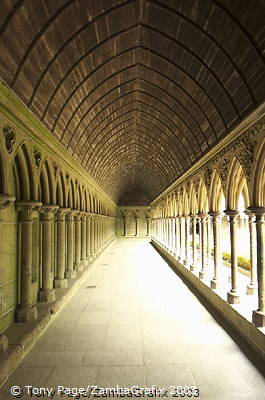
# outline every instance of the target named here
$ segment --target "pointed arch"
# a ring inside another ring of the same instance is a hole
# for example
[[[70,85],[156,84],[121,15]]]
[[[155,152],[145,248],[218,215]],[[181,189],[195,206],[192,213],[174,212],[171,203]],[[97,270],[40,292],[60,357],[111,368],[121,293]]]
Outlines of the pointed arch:
[[[42,165],[40,176],[39,187],[39,200],[43,202],[43,204],[55,204],[55,196],[54,183],[52,179],[50,166],[49,165],[48,160],[45,160],[45,161]]]
[[[14,158],[13,165],[13,171],[15,183],[15,189],[16,193],[15,195],[17,200],[25,200],[29,201],[30,200],[37,201],[38,198],[37,193],[37,185],[34,183],[36,182],[32,166],[30,159],[29,153],[25,144],[23,143],[17,150],[17,152]]]
[[[196,191],[193,182],[190,187],[189,195],[190,203],[190,212],[193,216],[194,215],[198,213],[198,204]]]
[[[218,171],[215,169],[213,172],[211,179],[210,189],[209,200],[209,210],[217,212],[218,211],[222,211],[225,207],[226,202],[225,195],[220,177]]]
[[[202,178],[200,181],[199,187],[198,202],[198,209],[199,213],[208,213],[209,209],[208,193],[204,182]]]
[[[227,200],[226,208],[232,210],[238,210],[239,204],[239,200],[241,193],[244,199],[245,207],[246,209],[250,205],[249,196],[249,190],[246,177],[243,169],[238,158],[234,157],[230,165],[227,184],[226,193],[226,202]]]
[[[257,148],[255,160],[256,160],[253,169],[252,177],[251,182],[251,205],[257,207],[265,207],[265,138],[263,137],[259,144],[258,142]]]

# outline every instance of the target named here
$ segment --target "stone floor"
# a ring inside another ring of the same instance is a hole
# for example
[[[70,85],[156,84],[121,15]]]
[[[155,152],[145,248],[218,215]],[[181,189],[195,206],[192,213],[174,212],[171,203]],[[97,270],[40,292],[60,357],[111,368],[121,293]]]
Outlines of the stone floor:
[[[68,388],[86,388],[89,384],[104,388],[115,387],[127,388],[132,386],[149,388],[154,385],[174,393],[173,387],[182,386],[197,387],[200,393],[200,397],[186,396],[180,398],[197,398],[205,400],[265,400],[265,380],[243,354],[233,341],[204,308],[147,241],[133,240],[118,240],[105,251],[92,268],[86,283],[72,298],[51,324],[1,391],[1,400],[14,399],[9,390],[14,385],[19,386],[24,392],[23,398],[38,398],[34,395],[26,395],[28,385],[37,388],[53,388],[56,392],[59,385]],[[54,394],[53,399],[70,399],[65,388],[66,394]]]

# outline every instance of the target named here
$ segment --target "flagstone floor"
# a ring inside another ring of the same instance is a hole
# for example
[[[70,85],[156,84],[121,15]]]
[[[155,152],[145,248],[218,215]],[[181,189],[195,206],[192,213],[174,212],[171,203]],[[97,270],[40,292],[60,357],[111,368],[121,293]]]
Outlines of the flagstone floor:
[[[87,398],[89,393],[74,397],[76,388],[87,389],[88,385],[100,388],[131,388],[135,398],[139,398],[138,388],[146,388],[145,398],[152,385],[161,389],[160,397],[176,397],[177,392],[175,388],[179,387],[180,394],[178,398],[210,400],[265,400],[265,380],[241,351],[230,337],[216,322],[195,297],[147,241],[121,239],[112,244],[93,265],[88,279],[49,326],[1,391],[1,400],[16,399],[10,392],[11,387],[15,385],[21,389],[20,398],[41,398],[47,398],[51,389],[50,399]],[[68,388],[72,388],[72,397],[70,397]],[[159,389],[155,396],[159,399]],[[187,391],[184,397],[182,388]]]

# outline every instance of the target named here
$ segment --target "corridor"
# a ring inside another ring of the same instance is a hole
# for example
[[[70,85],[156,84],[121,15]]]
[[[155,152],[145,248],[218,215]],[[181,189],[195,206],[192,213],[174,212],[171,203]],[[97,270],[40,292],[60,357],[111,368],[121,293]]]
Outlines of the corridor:
[[[53,388],[56,392],[59,385],[68,388],[85,388],[89,385],[96,385],[102,388],[118,387],[125,388],[135,387],[150,388],[155,385],[169,392],[174,393],[173,387],[188,386],[195,392],[195,387],[199,389],[200,397],[190,395],[181,398],[197,398],[205,400],[264,400],[265,386],[264,379],[227,334],[215,321],[155,250],[148,241],[139,239],[119,239],[109,246],[91,267],[91,272],[88,278],[63,309],[54,319],[37,343],[2,389],[1,400],[14,399],[9,390],[14,385],[19,386],[25,394],[19,398],[38,398],[34,395],[26,395],[28,385],[37,388]],[[67,394],[61,395],[57,393],[53,398],[69,398]]]

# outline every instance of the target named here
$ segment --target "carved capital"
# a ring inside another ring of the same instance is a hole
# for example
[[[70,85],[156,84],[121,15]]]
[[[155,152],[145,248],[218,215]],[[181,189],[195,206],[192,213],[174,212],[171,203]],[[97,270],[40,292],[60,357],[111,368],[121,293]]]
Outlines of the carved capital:
[[[16,201],[16,207],[19,212],[20,221],[24,221],[24,222],[28,221],[32,221],[33,217],[33,213],[40,210],[42,204],[41,202],[29,201]]]

